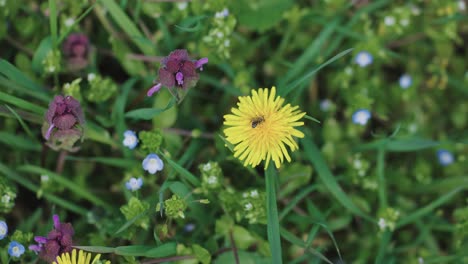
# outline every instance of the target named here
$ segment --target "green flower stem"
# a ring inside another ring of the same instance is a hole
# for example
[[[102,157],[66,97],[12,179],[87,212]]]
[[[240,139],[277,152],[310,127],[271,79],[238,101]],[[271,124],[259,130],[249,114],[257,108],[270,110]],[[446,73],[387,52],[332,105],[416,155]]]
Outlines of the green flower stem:
[[[388,204],[387,199],[386,189],[385,172],[384,174],[385,166],[385,145],[381,147],[380,147],[377,152],[377,169],[378,185],[378,189],[379,203],[380,209],[384,209],[387,208]]]
[[[282,253],[280,235],[280,231],[278,213],[276,195],[276,187],[278,178],[273,163],[270,163],[266,171],[265,178],[266,185],[267,203],[267,229],[268,239],[272,256],[272,263],[277,264],[282,264]]]

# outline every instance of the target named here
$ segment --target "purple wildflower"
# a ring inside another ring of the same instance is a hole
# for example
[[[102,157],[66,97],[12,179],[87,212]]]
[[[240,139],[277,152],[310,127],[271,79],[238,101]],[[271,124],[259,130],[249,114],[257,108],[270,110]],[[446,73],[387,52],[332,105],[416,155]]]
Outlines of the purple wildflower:
[[[43,135],[51,147],[55,149],[62,148],[70,150],[74,143],[83,136],[82,126],[84,123],[84,116],[79,102],[71,96],[65,96],[57,95],[49,105],[49,108],[45,116],[45,120],[46,122],[43,128]]]
[[[172,52],[166,57],[162,60],[160,69],[159,70],[159,78],[157,84],[151,88],[147,93],[148,96],[152,96],[152,94],[158,91],[163,86],[170,88],[176,87],[178,88],[187,89],[195,86],[199,78],[199,75],[196,70],[198,69],[203,70],[203,65],[208,63],[208,58],[203,58],[199,60],[192,60],[190,59],[186,50],[179,49]]]
[[[69,66],[72,70],[78,70],[82,69],[88,65],[88,58],[90,47],[89,40],[87,36],[83,34],[79,33],[75,33],[68,36],[63,45],[63,52]]]
[[[57,256],[61,255],[62,253],[71,252],[72,248],[72,237],[74,234],[74,229],[70,223],[61,223],[59,219],[58,215],[54,215],[53,218],[54,225],[54,229],[50,231],[47,237],[37,236],[33,239],[39,244],[29,246],[29,249],[34,251],[39,254],[42,259],[50,263],[56,260]]]

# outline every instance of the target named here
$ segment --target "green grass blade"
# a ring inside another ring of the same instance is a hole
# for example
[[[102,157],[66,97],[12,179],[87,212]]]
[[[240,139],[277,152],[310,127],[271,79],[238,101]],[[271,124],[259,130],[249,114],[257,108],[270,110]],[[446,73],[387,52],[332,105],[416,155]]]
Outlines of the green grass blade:
[[[57,47],[57,38],[58,34],[57,25],[57,11],[56,0],[49,0],[49,5],[50,17],[49,15],[50,29],[52,42],[52,46],[55,47]]]
[[[44,89],[33,81],[26,75],[14,66],[14,65],[3,59],[0,59],[0,74],[4,75],[6,78],[14,82],[15,82],[21,86],[33,91],[42,93],[42,94],[46,95],[46,93]]]
[[[175,25],[175,27],[183,32],[196,32],[203,28],[201,23],[200,22],[207,16],[198,16],[194,17],[190,17],[181,22],[181,25]],[[195,25],[191,27],[194,23]]]
[[[314,255],[326,262],[326,263],[333,264],[333,262],[332,262],[321,253],[318,251],[310,247],[307,248],[304,242],[285,229],[283,228],[281,228],[281,235],[283,238],[291,243],[301,247],[309,251]]]
[[[39,187],[29,180],[18,174],[9,169],[7,166],[0,162],[0,170],[6,177],[22,186],[31,191],[35,193],[39,192]],[[44,197],[52,203],[56,204],[72,212],[74,212],[83,216],[87,216],[88,210],[73,203],[59,197],[55,195],[47,193],[43,193],[42,197]]]
[[[380,241],[379,247],[376,258],[375,263],[376,264],[385,263],[384,261],[386,252],[389,242],[390,242],[392,233],[390,231],[386,230],[382,235]]]
[[[129,168],[133,167],[136,163],[135,161],[126,159],[119,158],[101,157],[83,157],[67,156],[67,160],[83,161],[90,162],[95,162],[103,164],[110,166],[112,166],[124,168]]]
[[[384,147],[382,147],[378,149],[377,154],[377,162],[376,171],[378,182],[378,188],[379,206],[382,210],[386,208],[388,203],[387,202],[386,186],[385,171],[385,151]]]
[[[61,33],[57,43],[59,46],[62,42],[74,28],[74,25],[76,25],[80,23],[80,21],[84,19],[94,8],[96,4],[97,3],[94,3],[84,11],[73,23],[70,27],[66,28],[66,30],[65,31],[61,30]]]
[[[153,119],[157,115],[162,113],[174,106],[176,102],[176,98],[172,98],[169,102],[165,107],[161,109],[149,108],[143,108],[130,111],[126,113],[125,112],[125,117],[134,119],[149,120]]]
[[[134,222],[143,217],[149,213],[149,209],[140,213],[131,219],[129,220],[117,230],[114,234],[114,236],[129,228],[129,227],[133,225]]]
[[[8,94],[1,92],[0,93],[0,100],[23,109],[31,111],[38,114],[43,115],[46,111],[46,109],[37,105],[31,103],[27,101]]]
[[[280,79],[278,83],[279,89],[279,95],[285,96],[290,92],[286,91],[281,91],[283,87],[292,80],[299,76],[306,68],[320,53],[321,49],[324,44],[332,35],[339,23],[341,19],[339,17],[331,21],[324,27],[320,33],[301,55],[293,64],[294,66]]]
[[[399,228],[411,223],[416,220],[430,213],[435,209],[451,200],[453,197],[461,191],[467,188],[465,187],[459,187],[444,195],[438,198],[438,199],[423,207],[406,216],[401,218],[401,220],[397,222],[396,228]]]
[[[176,162],[170,159],[168,156],[161,153],[161,154],[165,159],[168,164],[181,176],[183,180],[185,180],[189,182],[194,186],[197,187],[201,185],[201,184],[198,178],[197,178],[191,173]]]
[[[19,171],[27,172],[40,175],[48,175],[52,180],[65,187],[78,196],[83,198],[97,205],[100,205],[107,208],[111,208],[111,206],[90,192],[86,189],[78,185],[71,180],[68,179],[51,171],[32,165],[23,165],[18,168]]]
[[[283,219],[296,205],[298,203],[305,197],[310,193],[318,188],[318,186],[314,185],[310,186],[307,186],[309,187],[303,189],[296,195],[294,197],[291,201],[289,201],[287,206],[283,209],[279,215],[279,219]]]
[[[351,52],[353,49],[350,49],[343,51],[333,57],[310,72],[299,78],[295,81],[288,85],[284,88],[280,88],[283,86],[279,86],[278,90],[278,94],[281,96],[285,97],[286,96],[298,86],[304,82],[308,80],[323,68],[327,66],[347,54]]]
[[[389,141],[387,145],[386,146],[386,150],[390,151],[391,152],[409,152],[416,151],[428,148],[431,148],[439,145],[439,142],[431,140],[420,138],[412,138],[408,139],[398,139]]]
[[[282,263],[282,253],[280,233],[280,225],[278,215],[277,203],[276,194],[276,189],[278,178],[278,176],[273,166],[274,164],[270,163],[265,173],[266,188],[267,202],[267,229],[268,239],[270,246],[270,250],[272,254],[272,263]]]
[[[83,250],[89,252],[97,253],[101,253],[105,254],[114,253],[115,249],[113,247],[95,246],[73,246],[73,248],[75,248]]]
[[[147,39],[144,36],[139,30],[132,20],[128,17],[125,13],[114,0],[100,0],[103,6],[107,9],[109,13],[124,32],[129,35],[129,36],[136,46],[146,55],[155,55],[155,50],[152,43]]]
[[[351,198],[348,197],[338,184],[327,165],[322,155],[319,150],[307,135],[301,142],[304,147],[307,157],[314,167],[318,173],[319,177],[325,186],[336,199],[346,208],[353,213],[367,220],[375,222],[376,221],[367,215],[352,202]]]
[[[17,112],[13,109],[7,105],[4,106],[13,114],[29,137],[34,139],[35,137],[32,133],[28,126]]]

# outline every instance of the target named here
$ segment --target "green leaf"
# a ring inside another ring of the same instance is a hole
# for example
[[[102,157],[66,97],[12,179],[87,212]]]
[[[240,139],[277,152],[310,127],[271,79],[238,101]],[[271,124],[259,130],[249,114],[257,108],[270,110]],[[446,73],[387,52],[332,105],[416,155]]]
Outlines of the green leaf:
[[[316,146],[307,135],[306,137],[301,140],[303,146],[307,157],[313,165],[319,176],[319,177],[331,194],[346,208],[353,213],[364,218],[365,219],[373,222],[377,222],[366,214],[353,203],[350,197],[348,197],[338,184],[327,165],[322,155]]]
[[[240,24],[254,30],[260,31],[264,31],[274,26],[281,21],[283,17],[283,13],[293,5],[293,1],[287,0],[260,0],[256,1],[244,0],[238,0],[240,1],[235,1],[235,5],[233,7],[234,12],[235,12]]]
[[[207,264],[211,263],[211,255],[209,252],[209,251],[197,244],[193,244],[192,247],[194,253],[198,261],[199,261],[203,264]]]
[[[184,183],[176,181],[171,184],[170,184],[169,188],[172,192],[180,197],[185,197],[192,192],[190,190]]]
[[[197,16],[193,17],[189,17],[182,21],[180,27],[179,25],[175,25],[176,28],[184,32],[195,32],[199,31],[202,27],[201,21],[207,17],[205,16]]]
[[[125,114],[125,117],[130,118],[136,119],[149,120],[153,119],[156,115],[160,114],[174,106],[176,101],[173,97],[170,102],[167,105],[167,106],[161,109],[149,108],[143,108],[130,111]]]
[[[242,264],[270,264],[272,263],[270,259],[262,257],[257,253],[253,253],[241,250],[238,251],[239,263]],[[233,253],[229,251],[219,255],[214,261],[213,264],[238,264],[235,259]]]
[[[177,253],[177,243],[173,242],[168,242],[170,243],[166,243],[159,246],[146,251],[144,256],[148,258],[161,258],[176,255]]]
[[[122,246],[114,248],[114,254],[125,256],[145,256],[145,253],[153,248],[151,246],[143,245],[133,245],[131,246]]]
[[[270,250],[272,254],[272,263],[282,263],[282,252],[280,236],[280,228],[278,214],[276,194],[276,188],[278,180],[278,176],[274,168],[274,164],[271,162],[268,167],[265,173],[266,188],[267,200],[267,228],[268,240],[270,244]]]

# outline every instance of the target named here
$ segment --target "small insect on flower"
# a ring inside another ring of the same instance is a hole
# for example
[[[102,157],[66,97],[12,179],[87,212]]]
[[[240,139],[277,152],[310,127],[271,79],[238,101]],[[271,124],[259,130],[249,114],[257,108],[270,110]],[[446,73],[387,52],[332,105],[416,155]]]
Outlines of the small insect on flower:
[[[252,128],[256,128],[257,126],[258,125],[265,121],[264,117],[262,115],[261,117],[257,117],[253,119],[252,120]]]
[[[25,251],[25,249],[23,245],[16,241],[12,241],[9,243],[8,250],[8,254],[13,257],[20,257]]]
[[[245,166],[249,166],[256,167],[261,161],[265,161],[265,170],[272,159],[278,169],[285,160],[291,161],[286,145],[292,152],[299,148],[293,137],[301,138],[305,135],[295,128],[305,124],[300,119],[306,114],[299,110],[299,106],[284,105],[284,99],[276,95],[276,88],[266,89],[252,90],[252,95],[239,97],[238,107],[231,109],[232,113],[224,116],[224,124],[228,127],[224,129],[224,133],[228,142],[234,145],[234,156],[243,162]]]
[[[1,240],[7,235],[8,231],[8,227],[5,221],[0,221],[0,240]]]

